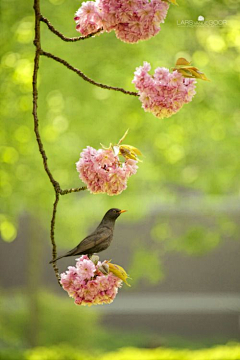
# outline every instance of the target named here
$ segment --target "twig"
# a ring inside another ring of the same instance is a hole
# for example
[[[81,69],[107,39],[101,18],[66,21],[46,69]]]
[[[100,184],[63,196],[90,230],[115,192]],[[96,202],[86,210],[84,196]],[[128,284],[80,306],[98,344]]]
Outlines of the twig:
[[[41,50],[40,55],[42,55],[52,59],[62,64],[70,70],[71,70],[76,73],[82,78],[86,81],[94,85],[104,89],[118,91],[128,95],[139,96],[137,92],[133,92],[125,90],[122,88],[114,87],[103,84],[96,82],[90,78],[86,76],[83,72],[78,69],[74,67],[66,61],[48,52]]]
[[[55,240],[55,226],[57,207],[59,200],[59,194],[63,195],[68,193],[81,191],[86,189],[86,187],[78,188],[76,189],[62,190],[59,183],[55,180],[49,168],[47,156],[42,142],[39,130],[39,123],[37,111],[38,107],[38,94],[37,85],[39,65],[39,60],[41,52],[40,31],[40,17],[41,19],[39,0],[34,0],[35,22],[35,35],[34,44],[36,48],[35,56],[34,61],[34,67],[32,80],[33,98],[33,110],[32,112],[34,120],[34,130],[36,137],[40,154],[42,158],[44,168],[54,188],[55,192],[55,200],[53,206],[52,216],[51,221],[50,236],[52,245],[52,259],[54,260],[57,255],[57,250]],[[53,264],[53,268],[59,284],[60,286],[60,280],[58,268],[55,261]]]
[[[55,240],[55,223],[56,219],[57,207],[59,200],[59,193],[57,190],[55,193],[55,200],[53,206],[53,210],[52,214],[51,223],[50,235],[52,246],[52,258],[53,260],[56,259],[57,255],[57,250]],[[59,284],[61,287],[60,280],[59,271],[55,261],[53,261],[52,265],[56,276]]]
[[[99,33],[104,29],[101,28],[99,29],[95,32],[86,36],[73,37],[71,38],[65,36],[61,33],[50,23],[48,19],[41,15],[40,17],[40,21],[44,22],[48,27],[50,31],[51,31],[60,38],[64,41],[69,42],[76,42],[80,40],[84,40],[92,37]]]
[[[36,138],[41,156],[42,156],[44,168],[55,190],[56,195],[56,199],[53,207],[53,211],[51,223],[51,239],[53,251],[53,255],[55,259],[54,253],[56,256],[56,246],[54,238],[54,232],[55,220],[57,205],[59,198],[59,194],[60,186],[58,182],[54,179],[52,174],[48,166],[47,158],[46,153],[44,149],[39,130],[39,124],[37,112],[38,102],[38,97],[37,82],[39,65],[39,61],[41,49],[40,36],[40,11],[39,0],[34,0],[35,22],[35,35],[34,44],[36,48],[35,56],[34,61],[34,66],[32,83],[33,93],[33,107],[34,129]],[[57,267],[55,263],[53,263],[53,267],[57,278],[59,283],[59,272]]]
[[[87,187],[83,187],[79,188],[74,188],[62,190],[61,189],[59,193],[62,195],[63,195],[75,192],[79,192],[87,189]]]
[[[40,137],[38,120],[37,111],[38,92],[37,87],[37,81],[39,65],[39,61],[41,49],[40,40],[40,27],[39,16],[40,12],[39,5],[39,1],[35,0],[34,5],[35,15],[36,13],[35,22],[35,34],[34,45],[36,46],[36,50],[34,62],[33,78],[32,82],[33,92],[33,109],[32,113],[34,118],[34,130],[36,135],[36,139],[38,144],[39,150],[41,154],[43,161],[44,168],[53,186],[55,187],[59,185],[55,179],[54,179],[52,174],[50,170],[49,170],[46,153],[44,149],[43,144]]]

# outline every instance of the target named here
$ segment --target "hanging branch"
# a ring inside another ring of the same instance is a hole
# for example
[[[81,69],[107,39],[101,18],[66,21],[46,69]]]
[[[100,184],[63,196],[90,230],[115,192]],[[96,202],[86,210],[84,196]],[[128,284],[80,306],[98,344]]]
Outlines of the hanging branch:
[[[35,134],[41,156],[42,156],[44,168],[55,190],[56,195],[56,199],[53,206],[53,210],[51,222],[50,237],[51,237],[53,258],[57,257],[56,256],[56,245],[54,237],[54,231],[57,206],[59,199],[59,194],[60,186],[58,182],[54,178],[48,166],[48,163],[46,153],[44,149],[39,130],[39,124],[37,112],[38,104],[38,93],[37,86],[39,63],[40,53],[41,49],[40,36],[40,13],[39,0],[34,0],[35,22],[35,35],[34,44],[36,48],[35,56],[34,61],[34,66],[32,82],[33,94],[33,107],[34,129]],[[59,272],[55,262],[53,268],[58,281],[59,283]]]
[[[104,89],[110,90],[119,91],[125,94],[136,96],[139,96],[137,92],[133,92],[125,90],[122,88],[114,87],[103,84],[96,82],[90,78],[86,76],[83,72],[78,69],[74,67],[66,61],[48,52],[41,50],[40,55],[42,55],[52,59],[62,64],[70,70],[76,73],[84,80],[94,85]]]
[[[59,192],[57,191],[55,191],[55,201],[54,201],[52,214],[50,231],[50,235],[52,246],[52,258],[53,260],[57,258],[57,249],[55,239],[55,223],[57,210],[57,206],[59,201]],[[61,287],[60,280],[59,271],[57,266],[55,261],[54,263],[53,261],[52,265],[56,276],[59,284]]]
[[[71,38],[65,36],[56,29],[54,27],[49,21],[48,19],[41,15],[40,16],[40,21],[44,22],[48,27],[50,31],[51,31],[60,38],[64,41],[69,42],[75,42],[80,40],[84,40],[88,38],[92,37],[99,33],[104,29],[101,28],[99,29],[95,32],[86,36],[73,37]]]
[[[85,185],[84,187],[78,188],[74,188],[62,190],[60,189],[59,193],[62,195],[68,194],[70,193],[82,191],[87,189],[87,188]]]
[[[32,82],[33,90],[33,108],[34,126],[34,130],[36,135],[36,139],[38,143],[39,150],[41,154],[43,161],[44,168],[54,188],[58,185],[51,172],[49,169],[47,159],[46,153],[44,149],[43,144],[40,137],[38,120],[37,111],[38,104],[37,103],[38,98],[37,81],[39,65],[39,61],[41,49],[40,40],[40,32],[39,13],[40,13],[38,1],[35,1],[34,7],[36,15],[35,20],[35,34],[34,45],[36,46],[36,50],[34,62],[33,78]]]
[[[55,260],[57,256],[57,249],[55,239],[55,227],[57,208],[60,199],[60,195],[66,195],[66,194],[78,192],[86,190],[85,186],[78,188],[62,189],[58,181],[53,176],[48,164],[48,159],[44,148],[39,129],[39,122],[37,110],[38,108],[38,91],[37,87],[39,64],[39,60],[41,55],[51,58],[56,61],[61,63],[69,69],[76,73],[85,80],[96,86],[110,90],[119,91],[125,94],[136,96],[138,96],[138,93],[127,91],[121,88],[113,87],[98,83],[89,78],[78,69],[69,64],[65,60],[61,59],[50,53],[43,51],[41,47],[40,34],[40,22],[46,23],[49,29],[64,41],[73,42],[86,39],[92,37],[103,29],[100,29],[96,32],[85,37],[78,37],[68,38],[55,29],[47,19],[43,17],[40,11],[40,0],[34,0],[35,24],[35,37],[33,42],[36,48],[35,52],[34,65],[32,80],[33,108],[32,112],[34,121],[34,130],[40,154],[42,158],[44,169],[55,191],[55,199],[53,205],[50,230],[50,236],[52,247],[52,257],[53,263],[52,263],[55,274],[59,284],[61,287],[60,280],[59,271]]]

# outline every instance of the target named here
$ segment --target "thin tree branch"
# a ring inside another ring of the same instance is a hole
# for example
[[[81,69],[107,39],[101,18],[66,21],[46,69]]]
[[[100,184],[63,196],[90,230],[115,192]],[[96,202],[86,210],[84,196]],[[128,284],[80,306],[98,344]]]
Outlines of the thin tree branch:
[[[33,104],[33,110],[32,112],[34,120],[34,130],[36,137],[40,154],[42,158],[44,168],[54,188],[55,192],[55,200],[53,206],[52,216],[51,221],[50,236],[52,245],[52,260],[56,259],[57,255],[57,249],[55,241],[55,223],[56,219],[57,207],[59,200],[59,194],[63,195],[68,193],[81,191],[86,189],[86,187],[78,188],[76,189],[62,190],[59,183],[55,180],[49,168],[47,156],[42,142],[39,130],[39,123],[37,110],[38,108],[38,92],[37,85],[39,65],[39,61],[41,52],[40,31],[40,22],[41,16],[40,9],[39,0],[34,0],[35,22],[35,35],[34,44],[36,48],[34,62],[34,67],[32,80]],[[57,279],[60,286],[61,286],[60,281],[59,271],[55,261],[53,263],[53,268]]]
[[[78,41],[87,39],[92,37],[99,33],[104,29],[102,28],[98,29],[97,31],[93,33],[86,36],[73,37],[71,38],[65,36],[60,32],[50,23],[48,19],[41,15],[40,17],[40,21],[44,22],[48,27],[50,31],[51,31],[60,38],[64,41],[69,42],[76,42]]]
[[[35,0],[34,2],[35,18],[35,35],[34,44],[36,48],[35,56],[34,61],[34,66],[32,83],[33,93],[33,109],[32,113],[34,118],[34,129],[38,145],[43,161],[44,168],[54,188],[60,186],[54,178],[48,166],[47,156],[42,143],[39,131],[38,114],[37,116],[38,98],[37,81],[38,77],[39,61],[41,49],[40,38],[40,25],[39,18],[40,14],[39,1]]]
[[[87,187],[82,187],[80,188],[74,188],[62,190],[62,189],[58,192],[62,195],[63,195],[75,192],[79,192],[87,189]]]
[[[55,193],[55,200],[53,206],[53,210],[52,214],[51,223],[50,235],[52,246],[52,257],[53,261],[52,265],[57,279],[60,286],[62,286],[60,282],[60,280],[59,271],[55,260],[57,256],[57,250],[55,240],[55,223],[56,219],[57,207],[59,200],[59,193],[57,190]]]
[[[54,259],[56,256],[56,246],[54,236],[54,230],[57,204],[59,200],[59,196],[60,186],[58,182],[54,179],[52,174],[48,166],[47,158],[46,153],[44,149],[39,130],[39,124],[37,111],[38,105],[38,98],[37,81],[38,77],[39,61],[41,49],[40,36],[40,9],[39,0],[34,0],[35,22],[35,35],[34,44],[36,48],[35,56],[34,61],[34,66],[32,82],[33,94],[33,112],[32,110],[34,121],[34,130],[40,153],[42,157],[44,168],[55,190],[56,195],[56,199],[53,206],[53,211],[51,223],[51,235],[50,233],[51,239]],[[57,267],[55,263],[53,263],[53,268],[58,281],[59,283],[59,272]]]
[[[78,69],[74,67],[66,61],[48,52],[41,50],[40,55],[42,55],[52,59],[62,64],[70,70],[71,70],[74,72],[86,81],[94,85],[104,89],[118,91],[128,95],[137,96],[139,96],[137,92],[133,92],[125,90],[122,88],[114,87],[103,84],[96,82],[90,78],[86,76],[83,72]]]

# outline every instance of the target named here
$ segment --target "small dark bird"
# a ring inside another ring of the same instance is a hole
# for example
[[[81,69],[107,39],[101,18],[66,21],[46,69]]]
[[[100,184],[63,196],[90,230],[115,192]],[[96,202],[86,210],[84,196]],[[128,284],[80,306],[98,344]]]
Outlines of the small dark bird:
[[[90,256],[94,253],[101,252],[109,247],[113,238],[113,234],[115,222],[118,217],[119,217],[121,213],[126,212],[126,210],[122,210],[115,208],[111,208],[113,209],[108,210],[104,216],[101,222],[95,230],[95,231],[85,238],[73,249],[64,255],[59,257],[53,260],[49,263],[51,263],[65,257],[88,254],[86,255]]]

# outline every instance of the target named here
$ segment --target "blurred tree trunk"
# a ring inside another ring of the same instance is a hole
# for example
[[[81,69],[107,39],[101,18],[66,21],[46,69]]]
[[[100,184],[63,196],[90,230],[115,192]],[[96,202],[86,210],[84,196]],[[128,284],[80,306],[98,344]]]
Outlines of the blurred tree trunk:
[[[44,246],[43,237],[43,232],[38,219],[32,215],[28,215],[27,220],[28,224],[27,249],[28,254],[26,268],[28,276],[27,277],[27,287],[29,315],[28,330],[28,342],[31,347],[37,346],[38,342],[40,321],[39,298],[39,292],[41,285],[42,266],[43,244]]]

